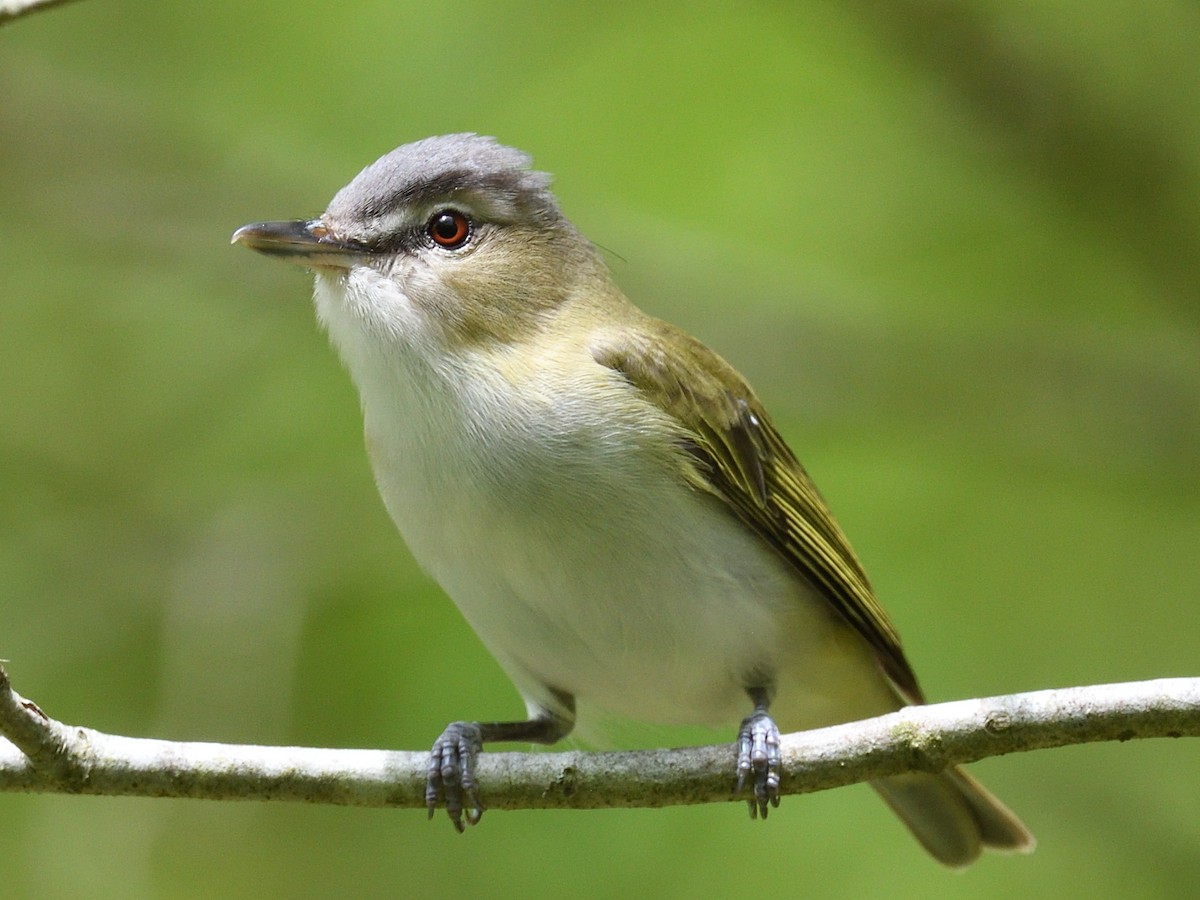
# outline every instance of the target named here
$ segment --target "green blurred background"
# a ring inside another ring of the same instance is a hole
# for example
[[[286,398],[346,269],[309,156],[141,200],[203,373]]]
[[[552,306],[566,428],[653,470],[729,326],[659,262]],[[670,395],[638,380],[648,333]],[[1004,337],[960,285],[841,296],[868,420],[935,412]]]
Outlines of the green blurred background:
[[[530,151],[553,174],[566,212],[609,254],[616,277],[639,304],[698,333],[749,376],[831,502],[897,623],[932,700],[1198,672],[1200,573],[1200,9],[1188,2],[971,2],[687,4],[167,2],[91,0],[42,13],[0,29],[0,648],[19,690],[62,719],[132,736],[423,749],[450,718],[519,716],[519,699],[455,611],[413,564],[378,502],[362,451],[356,395],[313,322],[306,275],[227,245],[231,231],[249,221],[314,214],[363,166],[398,144],[430,134],[474,129]],[[984,761],[973,770],[1025,817],[1042,842],[1032,858],[988,858],[961,876],[937,868],[865,787],[788,800],[764,827],[735,806],[623,812],[494,813],[465,837],[415,811],[0,795],[2,897],[623,896],[1193,896],[1200,873],[1197,744],[1166,741],[1081,747]]]

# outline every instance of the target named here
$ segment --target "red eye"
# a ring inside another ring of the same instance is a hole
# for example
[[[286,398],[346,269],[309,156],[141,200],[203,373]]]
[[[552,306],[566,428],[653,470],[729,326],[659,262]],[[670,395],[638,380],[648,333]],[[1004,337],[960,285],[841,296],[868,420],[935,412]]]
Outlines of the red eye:
[[[461,246],[469,238],[471,231],[471,224],[468,218],[460,212],[453,210],[443,210],[434,214],[427,225],[427,232],[432,240],[441,247],[454,248]]]

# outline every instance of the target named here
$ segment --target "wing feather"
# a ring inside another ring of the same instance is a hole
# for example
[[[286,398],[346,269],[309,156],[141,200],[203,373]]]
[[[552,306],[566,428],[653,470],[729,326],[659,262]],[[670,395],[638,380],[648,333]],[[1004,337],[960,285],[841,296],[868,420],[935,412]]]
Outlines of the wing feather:
[[[650,320],[648,326],[600,339],[592,348],[595,361],[616,371],[680,424],[683,444],[693,460],[692,483],[722,499],[741,520],[765,540],[813,586],[872,647],[883,670],[909,702],[922,702],[921,690],[903,652],[897,632],[877,600],[860,563],[809,476],[768,417],[759,400],[737,372],[703,344],[664,322]]]

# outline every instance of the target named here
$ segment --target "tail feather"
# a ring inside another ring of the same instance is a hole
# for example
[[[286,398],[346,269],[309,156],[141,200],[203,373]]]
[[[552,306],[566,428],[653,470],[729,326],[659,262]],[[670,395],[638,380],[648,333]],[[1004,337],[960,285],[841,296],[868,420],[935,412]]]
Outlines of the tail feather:
[[[940,773],[910,773],[876,781],[871,784],[931,855],[947,866],[960,869],[975,861],[984,849],[1006,852],[1031,853],[1036,842],[1030,831],[1008,808],[959,767]]]

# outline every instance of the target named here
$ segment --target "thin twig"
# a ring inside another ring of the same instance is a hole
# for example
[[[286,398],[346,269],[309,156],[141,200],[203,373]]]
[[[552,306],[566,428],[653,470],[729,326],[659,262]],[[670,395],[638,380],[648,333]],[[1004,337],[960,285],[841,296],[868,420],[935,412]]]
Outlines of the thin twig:
[[[49,9],[73,1],[71,0],[0,0],[0,26],[30,13]]]
[[[424,807],[427,752],[303,748],[175,742],[125,737],[60,724],[14,693],[0,667],[0,730],[13,744],[0,740],[0,791],[296,801],[361,806]],[[1050,690],[908,708],[879,718],[784,736],[784,794],[812,792],[916,769],[931,771],[996,755],[1090,742],[1157,737],[1200,736],[1200,678],[1180,678]],[[572,808],[651,807],[733,800],[733,745],[681,749],[624,752],[482,753],[478,766],[478,783],[489,808]]]

